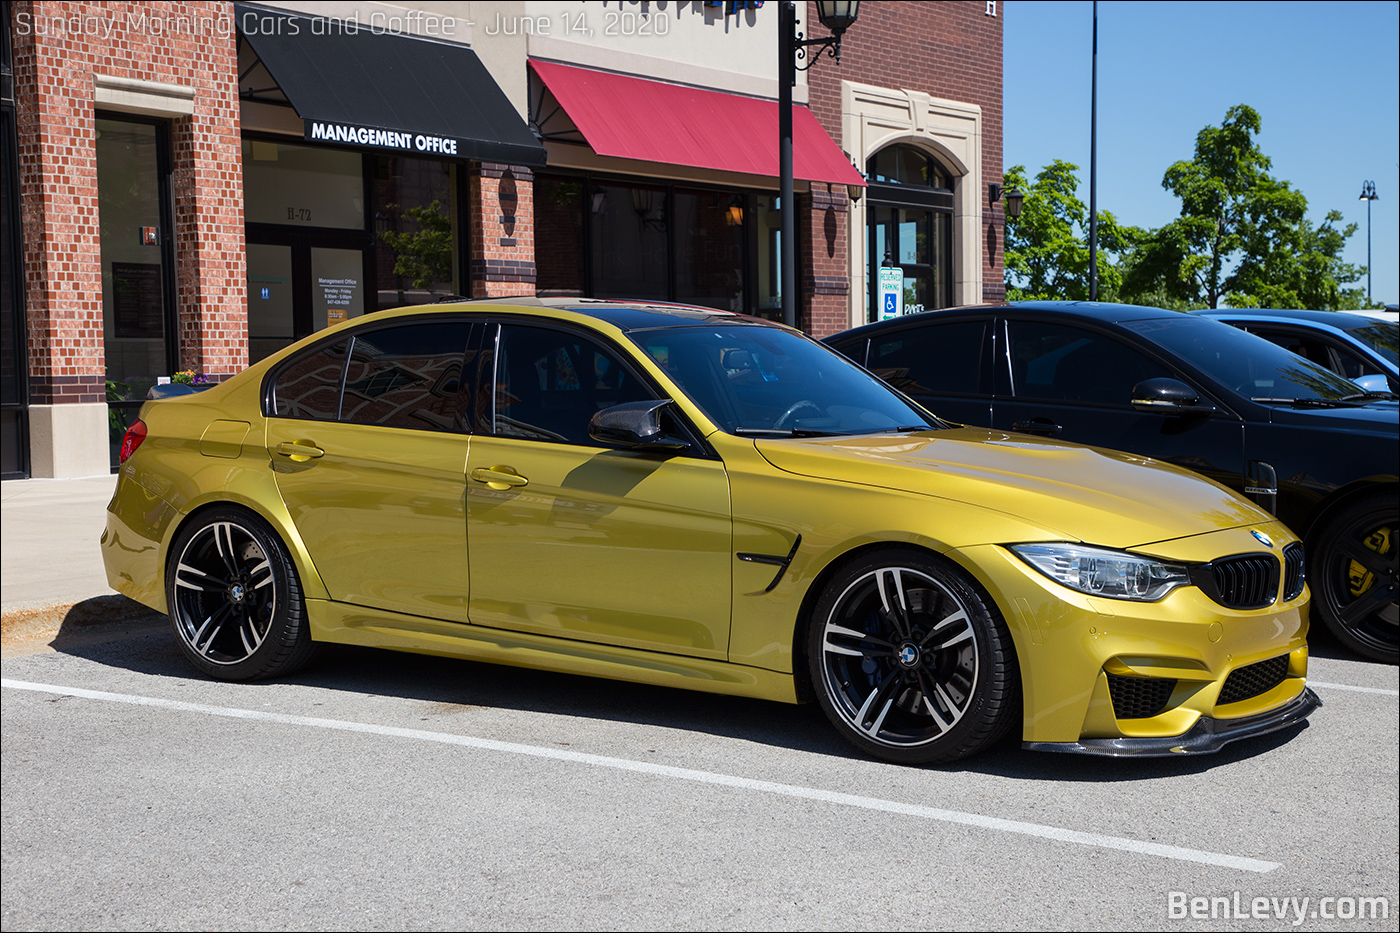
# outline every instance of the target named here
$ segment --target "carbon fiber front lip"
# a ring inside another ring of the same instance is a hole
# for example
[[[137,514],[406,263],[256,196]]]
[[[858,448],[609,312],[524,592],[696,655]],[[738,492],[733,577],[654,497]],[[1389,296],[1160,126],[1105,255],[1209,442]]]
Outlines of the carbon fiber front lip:
[[[1256,716],[1234,720],[1221,720],[1202,716],[1191,729],[1179,736],[1099,739],[1087,739],[1076,742],[1025,742],[1022,747],[1028,750],[1116,757],[1166,757],[1214,753],[1230,742],[1262,735],[1304,722],[1311,713],[1323,705],[1319,697],[1308,687],[1301,694],[1284,706]]]

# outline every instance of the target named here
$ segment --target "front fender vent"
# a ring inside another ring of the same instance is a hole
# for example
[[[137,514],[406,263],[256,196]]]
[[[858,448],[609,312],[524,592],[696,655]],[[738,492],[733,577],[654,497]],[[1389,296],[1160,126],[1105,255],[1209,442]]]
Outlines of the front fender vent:
[[[1163,712],[1177,683],[1176,679],[1133,677],[1107,674],[1109,689],[1116,719],[1150,718]]]

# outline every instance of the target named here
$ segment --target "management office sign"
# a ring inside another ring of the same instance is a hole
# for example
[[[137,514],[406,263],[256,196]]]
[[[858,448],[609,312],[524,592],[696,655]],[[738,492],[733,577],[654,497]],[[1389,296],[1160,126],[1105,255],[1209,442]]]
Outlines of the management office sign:
[[[327,142],[427,155],[439,155],[459,157],[459,139],[425,134],[342,123],[336,123],[304,119],[304,139],[308,141]]]

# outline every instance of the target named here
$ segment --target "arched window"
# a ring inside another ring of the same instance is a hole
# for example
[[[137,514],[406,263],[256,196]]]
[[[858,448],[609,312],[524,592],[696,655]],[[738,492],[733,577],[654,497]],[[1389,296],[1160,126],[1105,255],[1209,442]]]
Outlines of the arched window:
[[[868,303],[867,320],[880,320],[879,271],[883,266],[902,269],[904,314],[945,307],[953,304],[952,256],[953,176],[933,156],[911,146],[897,145],[882,149],[867,161],[868,191]]]

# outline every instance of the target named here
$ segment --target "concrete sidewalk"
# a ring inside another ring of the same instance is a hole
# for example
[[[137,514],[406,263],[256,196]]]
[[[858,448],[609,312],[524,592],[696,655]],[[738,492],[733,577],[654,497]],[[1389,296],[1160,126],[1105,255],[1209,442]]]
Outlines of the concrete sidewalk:
[[[61,617],[68,608],[90,598],[117,595],[107,584],[98,542],[105,525],[106,507],[115,487],[115,474],[77,479],[39,479],[13,480],[0,483],[0,601],[6,626],[16,619],[38,615]]]

